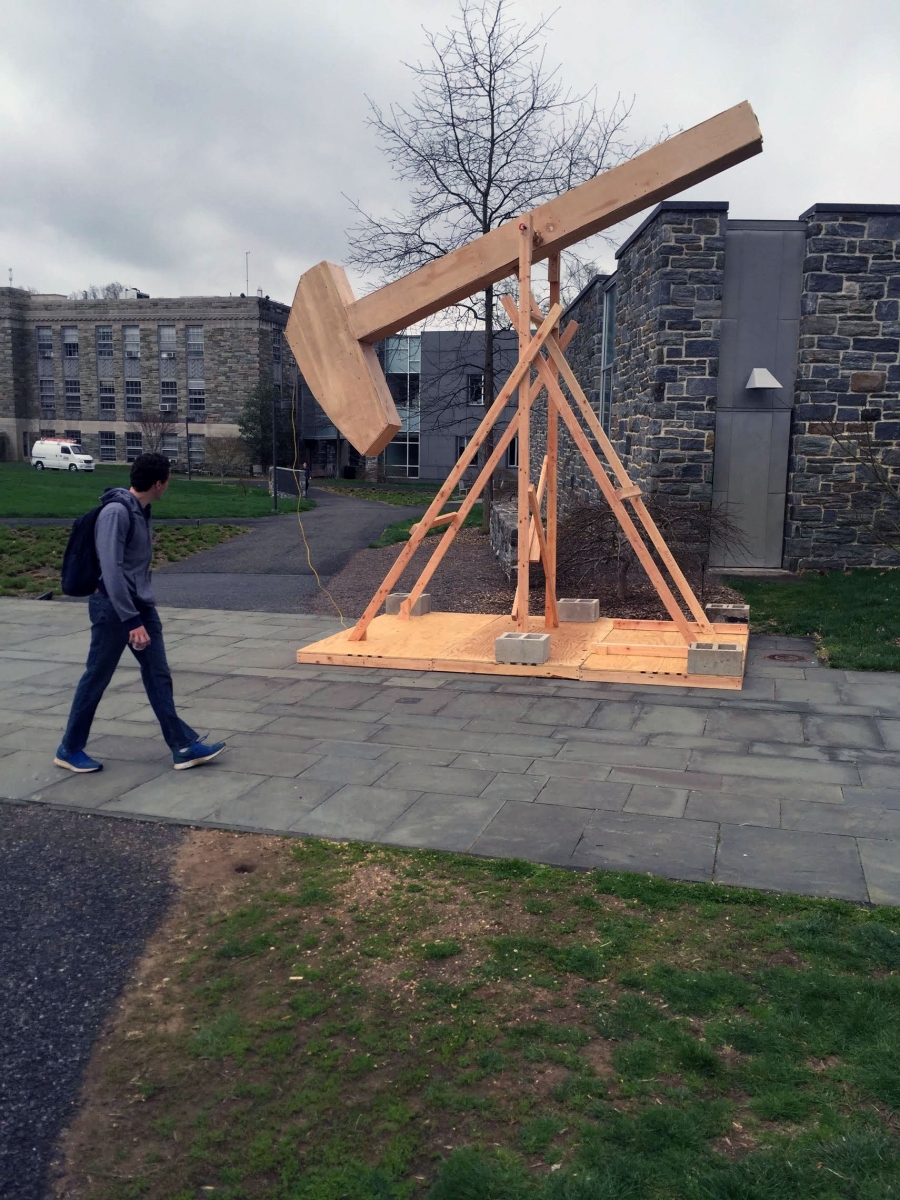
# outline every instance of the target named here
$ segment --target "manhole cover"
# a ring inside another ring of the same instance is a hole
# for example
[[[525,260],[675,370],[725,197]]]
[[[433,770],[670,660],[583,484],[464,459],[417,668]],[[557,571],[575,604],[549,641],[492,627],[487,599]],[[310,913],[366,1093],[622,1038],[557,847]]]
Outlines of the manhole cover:
[[[802,654],[791,652],[782,652],[780,653],[774,653],[763,656],[768,660],[786,663],[801,663],[810,662],[813,660]]]

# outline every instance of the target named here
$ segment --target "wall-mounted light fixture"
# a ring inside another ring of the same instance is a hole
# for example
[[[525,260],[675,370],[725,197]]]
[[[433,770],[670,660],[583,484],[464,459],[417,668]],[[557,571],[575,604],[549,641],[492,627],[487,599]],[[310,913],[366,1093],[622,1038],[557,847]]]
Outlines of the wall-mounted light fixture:
[[[765,368],[754,368],[751,372],[748,381],[746,385],[746,389],[780,389],[784,386]]]

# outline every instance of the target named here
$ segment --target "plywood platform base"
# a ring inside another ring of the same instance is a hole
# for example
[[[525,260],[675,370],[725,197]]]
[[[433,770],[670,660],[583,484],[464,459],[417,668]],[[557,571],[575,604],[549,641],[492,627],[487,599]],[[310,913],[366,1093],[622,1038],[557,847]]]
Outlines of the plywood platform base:
[[[397,669],[559,678],[563,679],[741,690],[749,631],[746,625],[725,623],[712,625],[721,640],[740,644],[744,652],[740,676],[687,675],[687,647],[673,622],[605,619],[590,623],[566,623],[551,631],[551,661],[541,665],[498,664],[494,655],[494,639],[503,633],[517,630],[516,622],[509,616],[434,612],[405,620],[397,616],[381,615],[370,621],[364,641],[349,641],[350,629],[298,650],[297,662],[307,664],[364,666]],[[535,617],[528,622],[531,632],[545,632],[543,618]],[[697,640],[704,640],[698,626]]]

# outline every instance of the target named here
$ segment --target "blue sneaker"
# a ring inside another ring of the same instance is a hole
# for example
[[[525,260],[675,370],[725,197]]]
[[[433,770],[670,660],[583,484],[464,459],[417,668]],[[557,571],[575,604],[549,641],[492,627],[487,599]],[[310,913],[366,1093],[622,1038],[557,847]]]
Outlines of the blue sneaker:
[[[191,768],[210,761],[215,758],[226,749],[226,742],[206,744],[199,739],[187,748],[173,752],[174,770],[181,770]]]
[[[99,771],[103,769],[103,765],[89,756],[82,750],[74,752],[69,752],[61,745],[58,749],[54,758],[55,765],[77,773],[90,773]]]

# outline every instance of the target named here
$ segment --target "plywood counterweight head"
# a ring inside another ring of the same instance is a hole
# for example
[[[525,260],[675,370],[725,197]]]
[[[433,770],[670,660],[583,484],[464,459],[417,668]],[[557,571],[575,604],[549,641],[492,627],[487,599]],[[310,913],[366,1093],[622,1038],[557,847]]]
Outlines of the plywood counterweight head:
[[[376,456],[401,428],[401,422],[373,347],[357,340],[350,328],[348,312],[355,299],[342,267],[323,261],[300,278],[286,329],[287,339],[304,379],[328,417],[347,440],[363,455]]]

